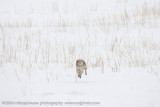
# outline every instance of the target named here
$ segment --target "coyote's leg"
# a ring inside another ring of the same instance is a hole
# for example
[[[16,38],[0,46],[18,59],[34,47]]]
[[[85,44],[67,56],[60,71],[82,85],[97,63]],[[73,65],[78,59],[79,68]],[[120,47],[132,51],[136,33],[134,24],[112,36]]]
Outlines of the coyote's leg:
[[[81,78],[81,74],[78,74],[78,77]]]
[[[87,75],[87,67],[85,67],[85,75]]]
[[[85,69],[85,75],[87,75],[87,69]]]
[[[85,69],[85,75],[87,75],[87,71]]]
[[[81,78],[82,73],[80,69],[78,67],[77,71],[78,77]]]

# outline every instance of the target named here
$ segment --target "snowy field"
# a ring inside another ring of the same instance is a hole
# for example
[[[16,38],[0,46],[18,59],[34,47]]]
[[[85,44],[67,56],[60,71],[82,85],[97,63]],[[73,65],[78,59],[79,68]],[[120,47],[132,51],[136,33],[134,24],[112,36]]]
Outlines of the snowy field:
[[[160,34],[160,0],[1,0],[0,3],[0,107],[10,106],[14,107],[21,106],[64,106],[75,107],[79,106],[94,107],[160,107]],[[85,60],[88,68],[87,71],[88,72],[87,76],[83,74],[81,79],[77,78],[76,71],[76,59],[81,59]]]

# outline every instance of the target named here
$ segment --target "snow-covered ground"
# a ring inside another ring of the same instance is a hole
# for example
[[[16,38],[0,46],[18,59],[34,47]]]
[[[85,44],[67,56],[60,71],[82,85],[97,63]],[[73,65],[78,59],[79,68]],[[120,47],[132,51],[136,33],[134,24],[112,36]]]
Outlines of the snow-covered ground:
[[[100,73],[100,69],[93,68],[93,69],[89,68],[87,76],[83,75],[81,79],[77,79],[76,83],[76,78],[74,72],[73,74],[74,69],[67,69],[69,70],[61,69],[56,69],[57,76],[58,75],[57,79],[55,75],[50,75],[48,82],[46,75],[42,72],[35,72],[31,73],[30,81],[24,73],[20,73],[16,76],[15,72],[9,72],[1,73],[0,79],[1,83],[1,101],[8,101],[19,102],[17,101],[26,102],[40,102],[39,106],[43,102],[50,102],[49,104],[44,104],[44,106],[49,106],[52,104],[51,102],[63,102],[63,106],[80,106],[80,103],[76,104],[65,104],[65,102],[100,102],[100,104],[83,104],[83,106],[99,106],[106,107],[104,106],[118,107],[116,106],[125,107],[133,107],[137,106],[144,107],[159,107],[160,105],[159,101],[160,95],[160,88],[159,79],[156,75],[147,73],[142,69],[138,69],[131,71],[125,69],[120,72],[115,73],[108,69],[106,71],[104,74]],[[9,104],[13,106],[17,106],[19,104]],[[53,72],[50,70],[49,74]],[[49,71],[44,71],[47,72]],[[5,105],[0,105],[3,106]]]
[[[111,107],[160,107],[160,35],[160,0],[75,0],[1,0],[0,3],[0,107],[7,106],[25,106],[25,104],[29,106],[62,106]],[[76,59],[84,59],[87,64],[87,76],[83,74],[81,79],[77,78],[76,71]]]

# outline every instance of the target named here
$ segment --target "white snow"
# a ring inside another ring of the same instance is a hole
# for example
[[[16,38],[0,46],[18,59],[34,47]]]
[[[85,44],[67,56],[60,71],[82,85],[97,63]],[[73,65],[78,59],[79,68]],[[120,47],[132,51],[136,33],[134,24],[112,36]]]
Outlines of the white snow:
[[[0,107],[11,106],[26,106],[24,102],[38,102],[37,105],[25,103],[29,106],[64,106],[108,107],[160,107],[160,35],[160,0],[75,0],[1,0],[0,3]],[[87,77],[84,73],[81,79],[78,78],[76,72],[76,65],[75,63],[77,59],[84,59],[87,64]],[[90,105],[86,103],[90,101]]]

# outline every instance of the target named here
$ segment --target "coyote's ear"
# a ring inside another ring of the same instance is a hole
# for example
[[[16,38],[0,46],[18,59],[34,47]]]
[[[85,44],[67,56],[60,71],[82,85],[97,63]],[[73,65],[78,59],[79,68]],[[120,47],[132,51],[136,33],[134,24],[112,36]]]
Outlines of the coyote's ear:
[[[76,62],[76,65],[78,65],[78,59]]]

